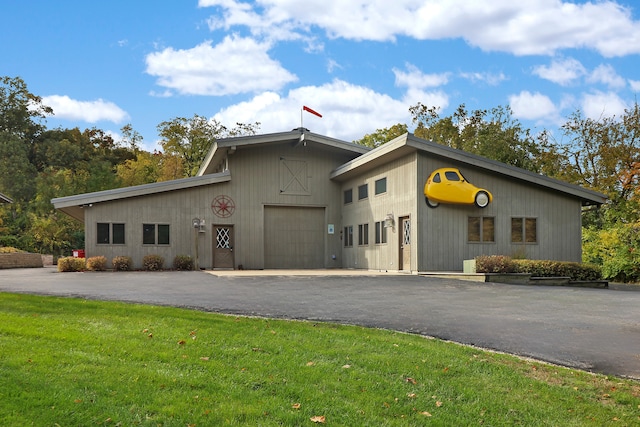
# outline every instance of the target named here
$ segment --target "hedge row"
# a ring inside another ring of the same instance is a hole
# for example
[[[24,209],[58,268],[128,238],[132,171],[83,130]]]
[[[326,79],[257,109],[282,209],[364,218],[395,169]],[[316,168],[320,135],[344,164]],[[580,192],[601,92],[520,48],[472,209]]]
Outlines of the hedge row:
[[[106,271],[107,259],[103,256],[96,256],[85,259],[81,258],[67,257],[59,258],[57,263],[59,272],[97,271]],[[164,269],[164,258],[158,255],[146,255],[143,259],[143,269],[147,271],[158,271]],[[132,258],[125,256],[118,256],[112,259],[112,266],[114,271],[131,271],[133,265]],[[194,266],[194,261],[190,256],[184,255],[179,255],[174,258],[173,266],[175,270],[193,270]]]
[[[476,272],[481,273],[527,273],[534,277],[569,277],[573,280],[578,281],[587,281],[602,280],[602,275],[600,268],[595,265],[572,262],[567,262],[543,260],[535,260],[519,259],[515,260],[507,256],[496,255],[494,256],[482,256],[476,257]]]

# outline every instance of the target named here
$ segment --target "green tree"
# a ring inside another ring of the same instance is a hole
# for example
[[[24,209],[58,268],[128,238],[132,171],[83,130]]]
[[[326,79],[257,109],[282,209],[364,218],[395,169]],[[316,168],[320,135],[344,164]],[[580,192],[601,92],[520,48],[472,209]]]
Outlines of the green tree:
[[[373,148],[375,148],[385,143],[390,141],[399,136],[403,135],[408,132],[408,128],[406,124],[402,124],[398,123],[388,128],[384,128],[378,129],[374,132],[370,134],[367,134],[362,138],[358,140],[354,141],[354,143],[362,145]]]
[[[413,122],[416,126],[415,135],[422,138],[444,145],[476,154],[514,166],[537,172],[543,168],[539,160],[540,155],[549,148],[545,138],[534,138],[528,129],[523,128],[519,121],[513,118],[509,107],[497,107],[490,110],[476,110],[470,113],[462,103],[451,116],[440,118],[439,109],[419,103],[409,108]]]
[[[212,144],[216,139],[232,136],[249,135],[254,134],[259,127],[259,123],[251,124],[243,124],[237,123],[235,127],[230,130],[215,119],[208,119],[197,114],[190,118],[178,117],[171,120],[162,122],[158,126],[159,135],[163,138],[159,141],[165,155],[178,156],[181,160],[183,177],[195,176],[200,166]]]

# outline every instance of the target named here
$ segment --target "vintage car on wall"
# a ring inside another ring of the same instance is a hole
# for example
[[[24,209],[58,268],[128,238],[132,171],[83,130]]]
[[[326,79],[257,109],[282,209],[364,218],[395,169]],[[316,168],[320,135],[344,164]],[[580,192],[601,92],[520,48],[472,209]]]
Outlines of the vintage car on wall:
[[[480,189],[467,181],[458,169],[454,168],[441,168],[432,172],[425,183],[424,190],[425,200],[428,207],[435,208],[441,203],[475,205],[480,208],[484,208],[492,201],[493,197],[489,191],[484,189]]]

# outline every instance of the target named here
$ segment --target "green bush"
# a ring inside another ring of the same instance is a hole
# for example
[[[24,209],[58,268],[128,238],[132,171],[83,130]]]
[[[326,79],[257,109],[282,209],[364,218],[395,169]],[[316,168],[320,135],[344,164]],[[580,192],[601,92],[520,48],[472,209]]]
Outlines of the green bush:
[[[174,269],[177,270],[189,271],[194,269],[194,261],[191,256],[187,255],[178,255],[174,258],[173,265]]]
[[[143,268],[148,271],[158,271],[163,269],[164,262],[164,258],[158,255],[146,255],[143,259]]]
[[[501,255],[493,255],[491,256],[482,256],[476,257],[476,272],[481,273],[513,273],[517,272],[517,266],[513,260],[510,257]]]
[[[86,263],[84,258],[63,257],[58,259],[57,266],[57,270],[60,272],[76,272],[85,271],[86,267]]]
[[[582,281],[602,280],[602,275],[601,270],[597,265],[545,260],[532,260],[522,259],[514,260],[507,256],[497,255],[491,256],[482,256],[476,257],[476,272],[481,273],[524,273],[531,274],[532,277],[569,277],[573,280]]]
[[[95,256],[86,259],[86,269],[90,271],[105,271],[106,269],[107,261],[106,257],[102,256]]]
[[[112,266],[115,271],[128,271],[132,270],[132,260],[130,257],[124,256],[118,256],[112,259]]]

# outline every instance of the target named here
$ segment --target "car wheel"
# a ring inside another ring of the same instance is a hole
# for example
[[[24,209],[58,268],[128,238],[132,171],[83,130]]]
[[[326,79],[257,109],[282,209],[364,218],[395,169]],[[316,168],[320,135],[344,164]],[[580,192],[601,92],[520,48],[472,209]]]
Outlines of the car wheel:
[[[434,202],[428,199],[430,198],[426,197],[425,196],[425,201],[428,207],[432,208],[436,208],[440,205],[439,204],[438,202]]]
[[[484,208],[489,205],[490,199],[488,193],[484,191],[478,191],[480,192],[476,193],[475,200],[475,205],[480,208]]]

